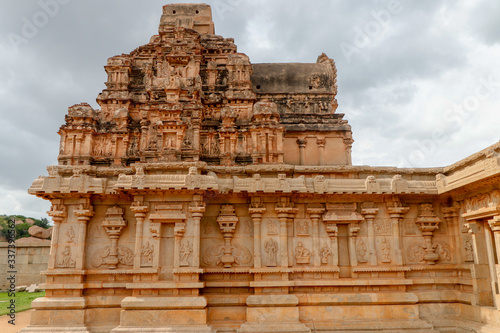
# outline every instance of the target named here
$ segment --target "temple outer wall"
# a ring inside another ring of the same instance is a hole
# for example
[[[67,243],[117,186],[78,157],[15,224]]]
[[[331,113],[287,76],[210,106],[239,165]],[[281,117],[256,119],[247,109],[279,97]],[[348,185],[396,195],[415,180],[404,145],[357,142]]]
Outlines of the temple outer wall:
[[[30,244],[16,245],[16,255],[15,259],[16,269],[16,286],[20,286],[45,283],[47,277],[40,272],[47,271],[50,247],[50,244]],[[10,288],[7,280],[8,276],[8,243],[3,241],[0,245],[0,287],[2,290]]]

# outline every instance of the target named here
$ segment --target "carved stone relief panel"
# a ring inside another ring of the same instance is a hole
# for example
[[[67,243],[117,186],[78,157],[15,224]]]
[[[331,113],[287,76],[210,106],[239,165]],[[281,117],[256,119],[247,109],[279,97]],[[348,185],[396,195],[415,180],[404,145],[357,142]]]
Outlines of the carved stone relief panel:
[[[382,235],[387,236],[391,235],[392,227],[392,222],[390,219],[386,218],[387,219],[376,219],[374,220],[374,224],[375,234],[378,235]]]
[[[75,268],[76,266],[76,262],[73,258],[71,247],[70,245],[65,245],[67,246],[64,246],[60,254],[59,258],[61,258],[58,263],[57,266],[59,268]]]
[[[180,258],[179,259],[179,266],[182,267],[186,267],[190,266],[190,258],[192,254],[193,250],[192,242],[186,239],[181,242],[181,244],[179,254]]]
[[[472,235],[468,234],[465,234],[463,238],[464,259],[465,261],[466,262],[474,262],[474,255],[473,244]]]
[[[279,233],[279,223],[278,219],[274,218],[264,218],[262,223],[265,227],[267,231],[267,235],[271,236],[272,235],[278,235]]]
[[[278,254],[278,243],[275,239],[271,238],[264,243],[264,250],[266,254],[265,259],[265,265],[268,267],[276,267],[278,264],[277,260]]]
[[[377,240],[378,253],[378,257],[381,263],[391,263],[392,261],[392,246],[391,241],[389,237],[379,237]]]
[[[205,267],[211,267],[224,266],[224,262],[222,260],[225,253],[225,245],[221,239],[218,244],[213,245],[206,248],[202,257],[202,262]],[[231,254],[234,258],[234,265],[241,266],[249,266],[252,262],[253,256],[249,249],[242,245],[238,244],[232,244],[230,251]]]
[[[141,267],[152,267],[154,254],[154,248],[150,241],[149,240],[144,244],[142,245],[141,254]]]
[[[310,250],[304,246],[303,242],[299,241],[296,245],[294,249],[294,253],[295,259],[296,264],[309,264],[312,254]]]
[[[406,257],[409,263],[415,264],[419,263],[422,264],[426,262],[425,258],[426,250],[424,241],[420,240],[415,240],[409,244],[411,244],[406,250]],[[451,249],[448,243],[444,241],[434,241],[433,243],[434,253],[438,255],[438,261],[445,262],[450,262],[452,258],[451,257]]]
[[[130,268],[133,266],[133,262],[134,256],[133,252],[130,248],[120,245],[116,247],[117,253],[116,255],[119,263],[115,264],[120,268]],[[95,251],[91,257],[91,264],[93,268],[100,268],[106,266],[111,254],[111,246],[105,246]]]
[[[332,251],[329,245],[325,242],[320,249],[321,264],[324,265],[328,265],[330,261],[330,259],[329,259],[332,255]]]
[[[367,263],[369,254],[368,252],[367,241],[363,238],[365,237],[357,237],[356,246],[357,263]]]
[[[298,236],[310,236],[310,221],[307,219],[300,219],[296,218],[294,222],[295,224],[295,235]]]

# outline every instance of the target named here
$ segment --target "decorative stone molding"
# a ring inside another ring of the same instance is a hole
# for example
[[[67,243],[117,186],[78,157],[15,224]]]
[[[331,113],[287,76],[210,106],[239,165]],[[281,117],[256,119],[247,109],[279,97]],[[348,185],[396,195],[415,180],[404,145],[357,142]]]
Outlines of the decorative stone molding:
[[[108,235],[111,241],[111,247],[109,253],[109,255],[106,260],[109,269],[116,269],[119,262],[118,255],[118,240],[123,230],[127,225],[127,221],[123,217],[124,209],[118,206],[113,206],[108,208],[106,213],[106,217],[101,224],[104,229]]]
[[[232,248],[231,241],[233,237],[239,220],[235,213],[234,209],[234,205],[228,204],[221,206],[219,215],[217,219],[218,224],[223,236],[224,240],[224,254],[220,260],[224,267],[231,268],[235,262],[235,258],[232,254]]]
[[[419,215],[416,220],[416,223],[422,233],[424,240],[424,244],[423,248],[424,252],[423,258],[427,264],[431,265],[435,263],[439,258],[439,254],[435,252],[437,245],[433,245],[432,242],[433,233],[439,228],[439,223],[442,221],[434,214],[434,210],[432,204],[428,203],[420,204],[420,210]]]

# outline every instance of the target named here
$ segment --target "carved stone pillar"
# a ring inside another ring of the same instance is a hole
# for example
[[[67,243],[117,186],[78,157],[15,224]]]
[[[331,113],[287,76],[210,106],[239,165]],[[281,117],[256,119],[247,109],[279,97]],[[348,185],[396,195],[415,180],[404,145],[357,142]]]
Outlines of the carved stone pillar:
[[[312,232],[313,254],[313,263],[315,267],[321,266],[320,246],[319,231],[319,222],[325,210],[321,205],[314,205],[310,204],[307,208],[307,212],[309,215],[312,222]]]
[[[78,235],[76,259],[76,264],[75,269],[80,270],[84,269],[85,261],[85,244],[87,225],[88,222],[94,214],[93,208],[91,202],[89,198],[79,198],[79,207],[74,212],[77,218],[78,222]]]
[[[420,213],[415,222],[421,231],[424,238],[424,250],[425,252],[423,257],[427,264],[431,265],[435,263],[439,258],[439,254],[435,253],[435,247],[432,243],[433,232],[439,228],[440,219],[434,214],[432,204],[422,204],[420,208]]]
[[[280,251],[280,267],[289,267],[288,252],[288,231],[287,222],[289,217],[294,211],[293,206],[289,203],[288,198],[282,197],[278,203],[276,204],[275,211],[277,213],[280,224],[280,243],[279,247]]]
[[[254,228],[254,267],[258,268],[262,267],[261,250],[261,225],[262,217],[266,210],[265,206],[260,202],[259,198],[252,198],[253,201],[249,209],[249,213],[252,219]]]
[[[200,266],[200,222],[206,209],[206,206],[201,195],[196,195],[193,202],[189,208],[193,221],[194,234],[193,237],[194,238],[193,243],[193,267],[199,268]]]
[[[463,258],[462,253],[462,248],[460,238],[461,240],[458,222],[459,212],[459,206],[454,206],[452,207],[442,207],[443,216],[448,226],[448,230],[452,230],[451,236],[454,240],[454,244],[452,243],[455,248],[451,252],[456,254],[455,263],[461,263]]]
[[[304,139],[297,139],[297,143],[299,148],[299,165],[303,165],[305,162],[305,148],[307,141]]]
[[[379,210],[378,208],[371,207],[369,208],[364,208],[360,211],[367,223],[368,242],[369,256],[369,264],[373,266],[377,266],[377,259],[375,245],[374,219]]]
[[[82,145],[83,137],[82,135],[78,135],[74,138],[76,138],[75,147],[75,155],[81,156],[81,149]]]
[[[500,215],[496,215],[498,216],[495,216],[490,220],[488,222],[493,233],[493,240],[495,243],[496,254],[497,260],[500,260]],[[494,274],[496,275],[496,280],[500,282],[500,264],[495,264],[495,270]],[[500,304],[497,304],[497,308],[499,308]]]
[[[338,249],[338,227],[336,223],[331,222],[327,222],[326,225],[326,231],[331,241],[332,263],[333,266],[338,266],[339,264]]]
[[[324,165],[325,149],[326,140],[324,139],[319,139],[318,137],[317,142],[319,153],[319,165]]]
[[[394,250],[395,260],[397,265],[403,265],[402,253],[401,249],[400,228],[400,221],[409,210],[409,207],[404,207],[399,205],[399,202],[394,202],[395,205],[389,206],[388,204],[387,211],[392,222],[392,231],[394,243]]]
[[[345,146],[346,144],[347,161],[347,165],[352,165],[352,159],[351,155],[352,149],[352,145],[354,142],[355,141],[351,138],[345,138],[344,141]]]
[[[175,222],[174,229],[174,235],[175,239],[174,248],[174,268],[179,268],[180,266],[180,260],[181,242],[186,230],[186,223],[183,221],[177,221],[179,222]]]
[[[197,123],[201,120],[197,119],[198,122],[195,123],[194,122],[192,127],[193,131],[193,148],[196,152],[197,151],[200,149],[200,139],[199,141],[200,135],[200,125],[201,124]]]
[[[49,256],[48,269],[50,270],[55,268],[56,256],[58,246],[59,242],[59,236],[60,224],[64,221],[67,216],[67,212],[66,208],[63,204],[63,199],[53,199],[52,202],[51,210],[46,213],[51,216],[54,223],[51,240],[51,246]]]
[[[348,230],[349,234],[349,243],[350,263],[351,267],[354,267],[358,265],[357,252],[358,252],[356,248],[356,241],[357,233],[359,232],[360,228],[359,224],[355,223],[351,223]]]
[[[475,298],[472,302],[473,306],[479,305],[480,306],[493,306],[493,298],[490,279],[491,279],[489,267],[484,226],[484,222],[480,220],[472,220],[467,223],[468,230],[472,235],[474,259],[474,263],[471,267],[472,284]]]
[[[142,240],[143,242],[143,223],[149,209],[147,203],[144,203],[142,195],[138,197],[136,197],[136,201],[133,202],[131,206],[131,211],[135,214],[136,222],[136,235],[134,253],[134,269],[139,269],[141,266]]]

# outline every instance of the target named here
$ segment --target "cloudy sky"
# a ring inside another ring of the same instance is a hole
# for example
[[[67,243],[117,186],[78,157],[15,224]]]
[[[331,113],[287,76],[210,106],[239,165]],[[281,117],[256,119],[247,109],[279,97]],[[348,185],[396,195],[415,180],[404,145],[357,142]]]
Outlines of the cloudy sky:
[[[335,60],[338,68],[339,110],[352,126],[355,142],[353,148],[353,164],[361,165],[413,167],[446,166],[499,141],[500,72],[500,2],[488,0],[400,0],[318,0],[310,1],[286,0],[215,0],[206,2],[211,5],[217,34],[234,38],[240,52],[246,53],[253,63],[268,62],[314,62],[323,51]],[[95,99],[104,86],[106,75],[103,68],[108,57],[129,52],[148,41],[157,31],[162,6],[168,1],[96,0],[2,0],[0,4],[0,93],[1,109],[0,154],[2,158],[0,178],[0,214],[21,214],[44,218],[49,206],[47,202],[27,194],[27,189],[38,175],[46,175],[46,166],[56,164],[59,139],[57,133],[68,107],[76,103],[87,102],[97,109]]]

